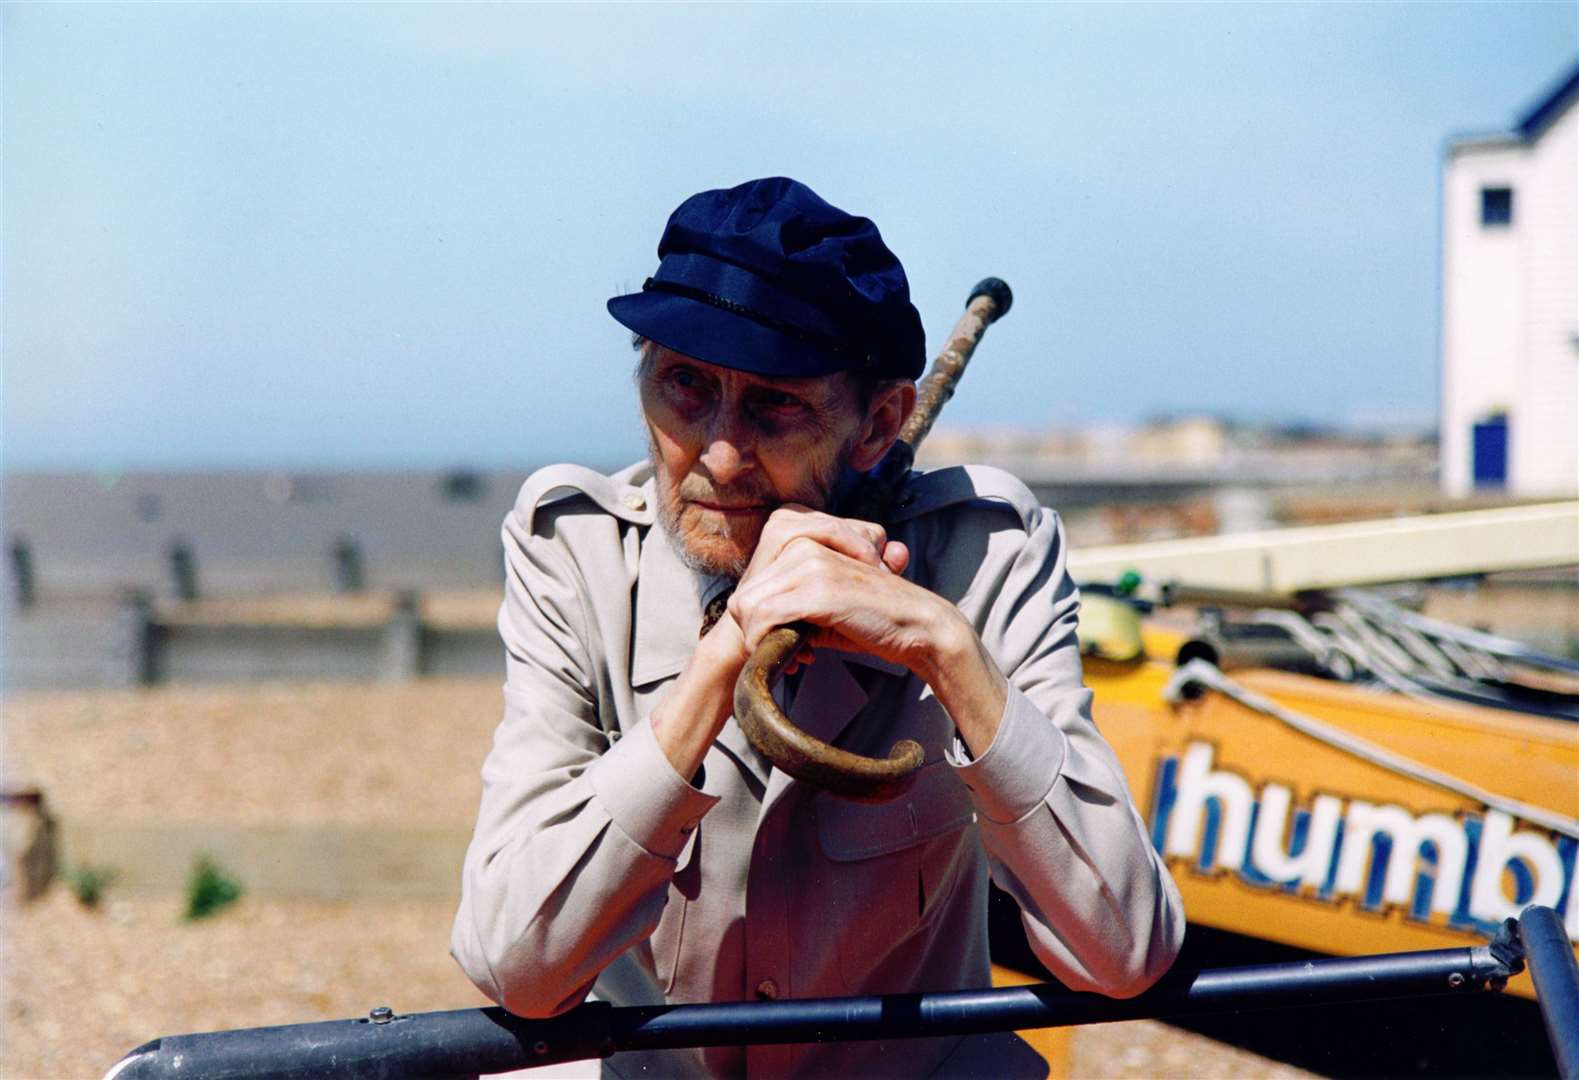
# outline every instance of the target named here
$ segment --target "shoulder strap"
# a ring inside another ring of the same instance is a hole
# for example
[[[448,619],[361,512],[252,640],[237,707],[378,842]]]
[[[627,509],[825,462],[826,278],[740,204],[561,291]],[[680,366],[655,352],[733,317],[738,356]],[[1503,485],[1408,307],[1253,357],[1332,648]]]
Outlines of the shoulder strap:
[[[892,521],[898,523],[961,504],[978,503],[997,506],[1016,515],[1026,532],[1034,527],[1041,509],[1034,495],[1024,483],[1010,473],[990,466],[968,465],[951,467],[911,475]]]
[[[642,485],[645,471],[640,465],[623,469],[611,476],[581,465],[559,464],[539,469],[530,476],[520,490],[515,506],[515,512],[527,530],[531,530],[538,509],[579,497],[588,499],[609,514],[636,525],[652,525],[655,515],[651,497]]]

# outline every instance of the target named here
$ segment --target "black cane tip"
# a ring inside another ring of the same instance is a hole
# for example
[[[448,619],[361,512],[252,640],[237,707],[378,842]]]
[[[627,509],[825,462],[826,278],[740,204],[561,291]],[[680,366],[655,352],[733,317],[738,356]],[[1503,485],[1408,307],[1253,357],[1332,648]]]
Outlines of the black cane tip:
[[[1011,289],[1002,279],[995,277],[988,277],[977,283],[972,290],[967,302],[967,307],[979,296],[988,296],[994,302],[994,310],[990,321],[996,321],[1009,311],[1013,302],[1013,295]]]

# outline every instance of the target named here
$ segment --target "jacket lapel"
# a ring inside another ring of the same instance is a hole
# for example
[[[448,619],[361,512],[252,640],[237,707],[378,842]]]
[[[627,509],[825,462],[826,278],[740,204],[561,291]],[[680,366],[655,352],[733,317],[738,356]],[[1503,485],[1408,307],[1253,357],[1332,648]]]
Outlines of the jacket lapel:
[[[807,669],[793,698],[789,716],[799,729],[825,742],[833,742],[868,699],[868,695],[850,669],[850,665],[860,661],[855,655],[833,650],[821,650],[813,664]]]
[[[868,696],[849,668],[849,664],[857,659],[850,654],[829,650],[820,650],[816,660],[805,672],[795,693],[788,715],[792,723],[803,731],[825,742],[833,743],[851,720],[867,702]],[[776,767],[769,776],[759,820],[763,820],[794,780]]]
[[[641,687],[681,672],[695,649],[701,622],[701,615],[696,576],[682,561],[666,531],[656,523],[645,532],[640,555],[632,638],[631,681],[633,687]]]
[[[698,576],[682,560],[666,530],[655,524],[644,536],[639,563],[632,638],[631,683],[634,689],[672,678],[682,670],[694,652],[701,625],[701,607]],[[771,765],[754,750],[732,717],[720,732],[717,742],[765,785]]]

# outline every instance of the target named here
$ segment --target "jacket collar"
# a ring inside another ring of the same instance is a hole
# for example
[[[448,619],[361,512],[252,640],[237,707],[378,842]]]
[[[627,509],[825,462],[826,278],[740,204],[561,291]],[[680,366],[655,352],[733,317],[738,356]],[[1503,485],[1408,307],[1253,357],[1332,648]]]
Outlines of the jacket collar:
[[[631,661],[631,683],[638,687],[669,677],[681,671],[696,647],[701,623],[701,604],[699,593],[702,580],[683,562],[666,530],[657,522],[646,530],[642,540],[637,581]],[[650,481],[645,489],[648,500],[657,498]]]

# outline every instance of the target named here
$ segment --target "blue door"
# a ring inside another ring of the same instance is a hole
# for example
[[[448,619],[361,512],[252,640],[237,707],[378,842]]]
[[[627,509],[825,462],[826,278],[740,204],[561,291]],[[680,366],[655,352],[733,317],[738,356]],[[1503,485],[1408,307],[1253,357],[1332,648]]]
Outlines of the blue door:
[[[1473,425],[1473,486],[1477,489],[1499,489],[1507,487],[1508,422],[1506,414],[1499,414]]]

